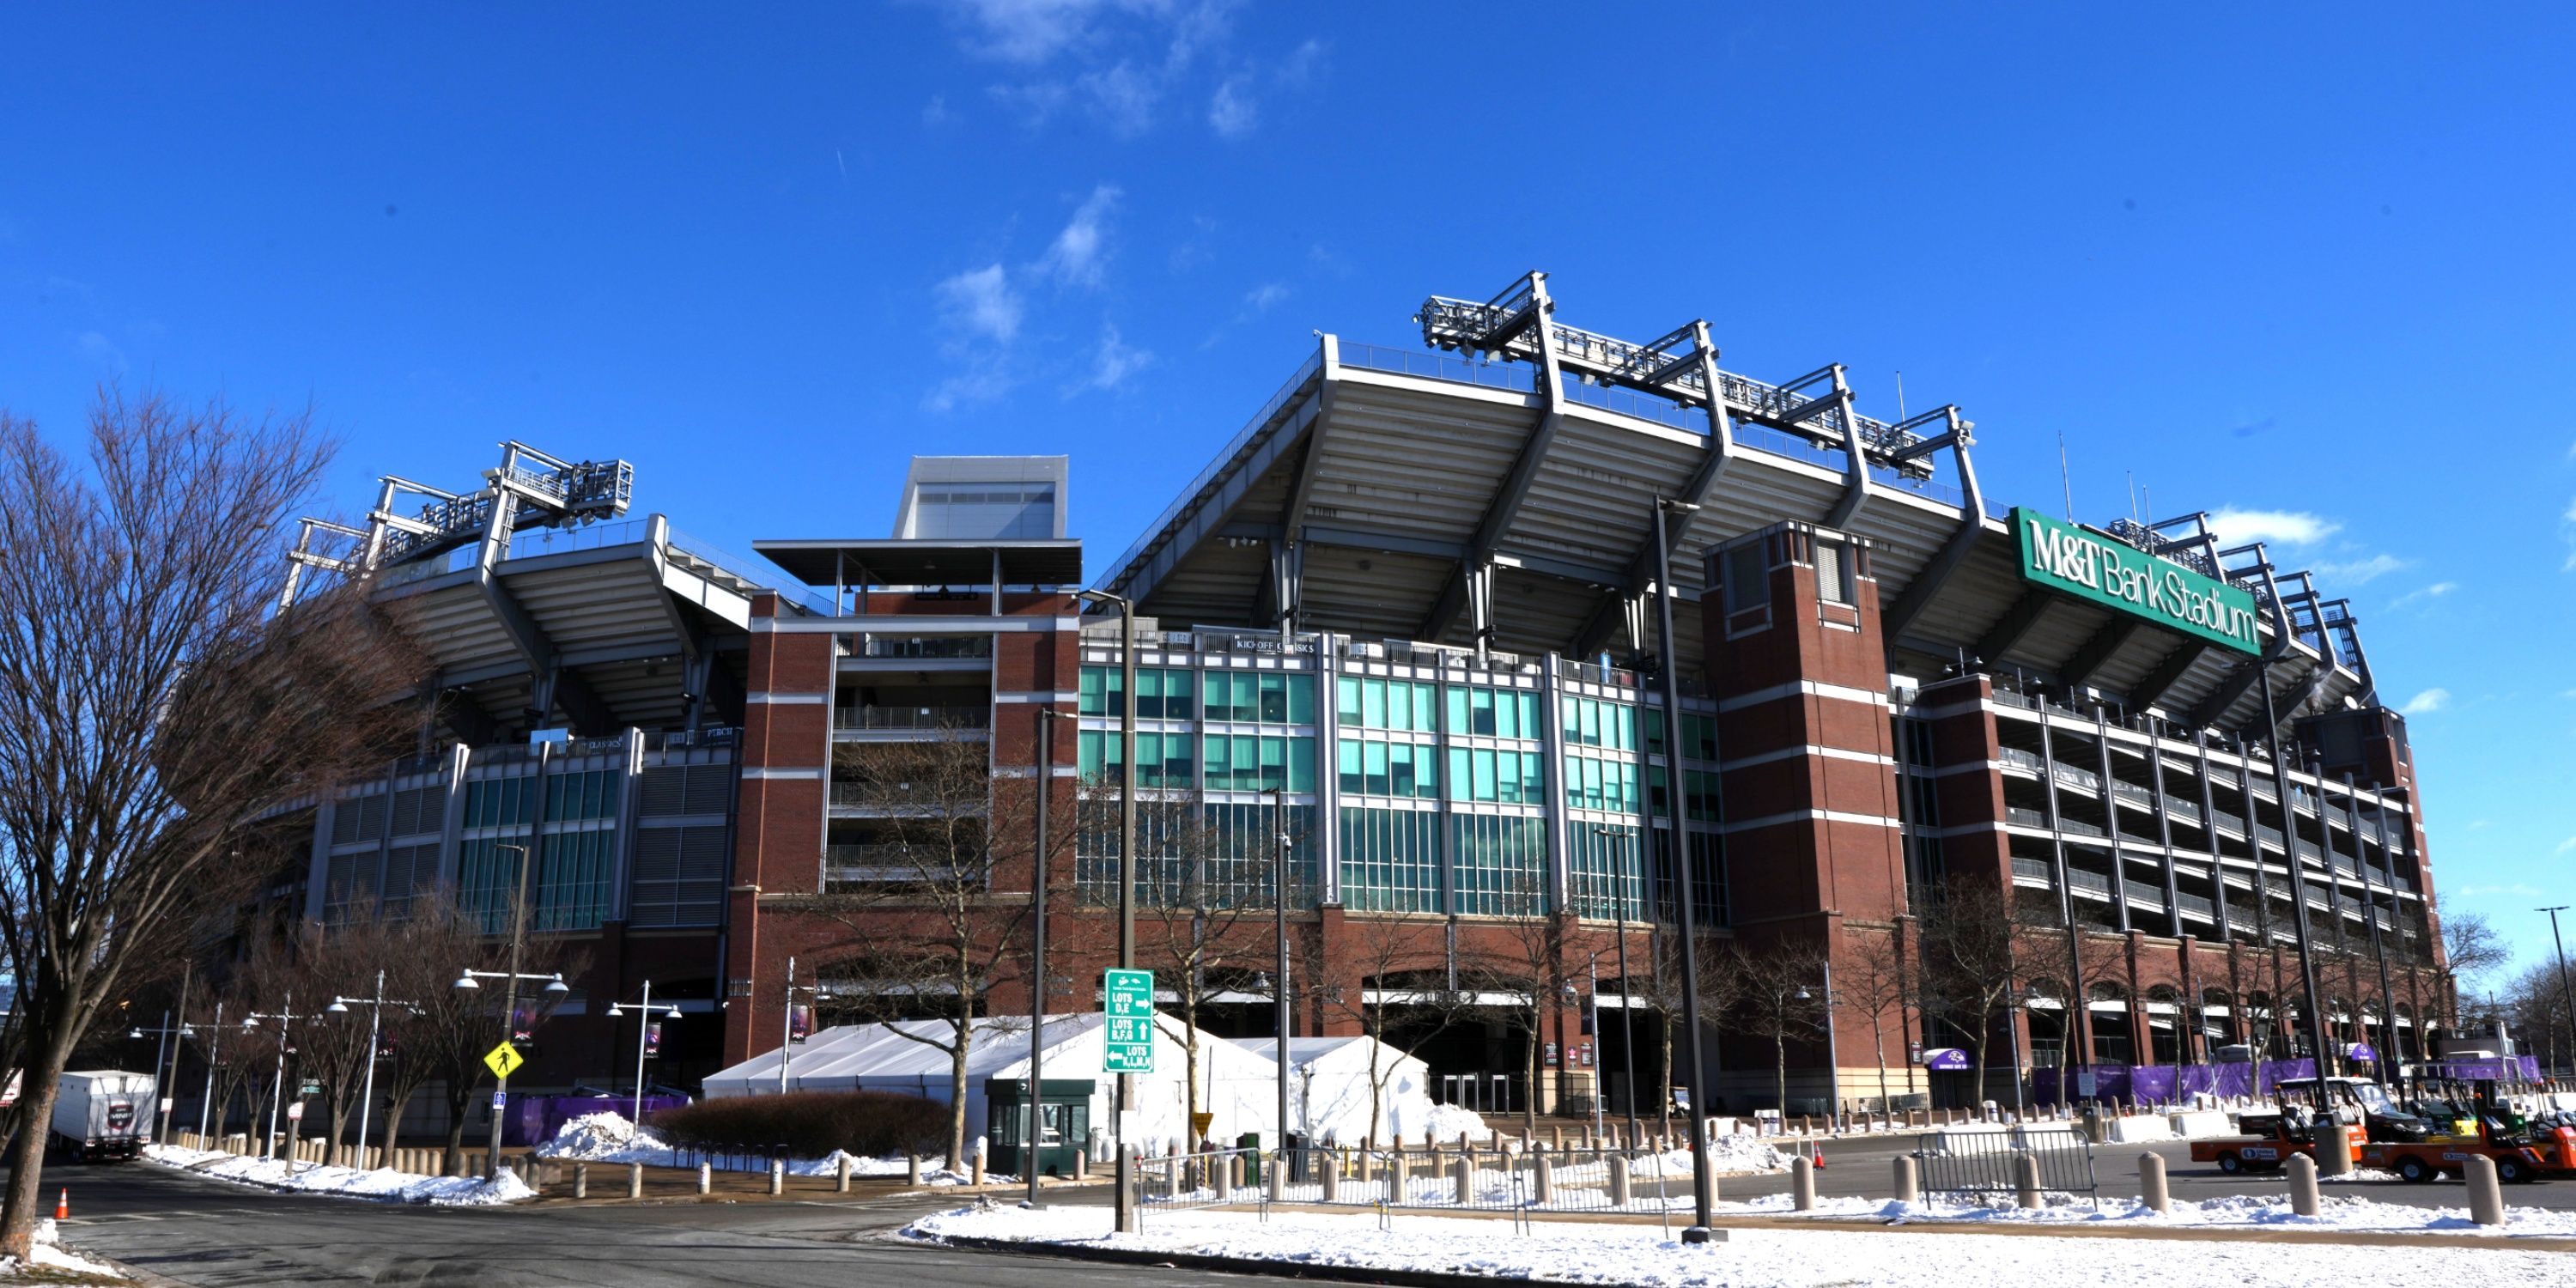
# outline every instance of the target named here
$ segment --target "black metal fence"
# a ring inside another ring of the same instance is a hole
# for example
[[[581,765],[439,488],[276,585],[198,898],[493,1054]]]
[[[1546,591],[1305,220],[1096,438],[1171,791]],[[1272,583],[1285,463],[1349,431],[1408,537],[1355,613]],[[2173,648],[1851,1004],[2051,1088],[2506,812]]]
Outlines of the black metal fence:
[[[2099,1187],[2090,1139],[2073,1127],[2022,1126],[2003,1129],[1948,1131],[1923,1134],[1914,1153],[1923,1189],[1930,1194],[2009,1194],[2021,1188],[2021,1159],[2035,1160],[2040,1190],[2097,1196]]]

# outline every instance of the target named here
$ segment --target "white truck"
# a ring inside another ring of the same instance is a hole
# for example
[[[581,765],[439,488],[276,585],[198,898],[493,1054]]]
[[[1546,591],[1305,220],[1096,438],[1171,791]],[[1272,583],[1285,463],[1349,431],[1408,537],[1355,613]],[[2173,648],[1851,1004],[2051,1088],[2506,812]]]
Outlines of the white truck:
[[[140,1156],[151,1121],[157,1082],[151,1074],[117,1071],[63,1072],[51,1118],[51,1133],[57,1147],[75,1152],[83,1162],[105,1159],[131,1160]]]

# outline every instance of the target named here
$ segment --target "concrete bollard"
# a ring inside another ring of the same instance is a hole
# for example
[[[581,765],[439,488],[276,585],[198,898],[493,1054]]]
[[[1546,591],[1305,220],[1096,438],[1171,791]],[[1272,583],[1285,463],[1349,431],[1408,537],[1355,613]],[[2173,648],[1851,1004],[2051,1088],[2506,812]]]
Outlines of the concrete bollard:
[[[628,1199],[640,1199],[643,1195],[644,1169],[641,1163],[632,1163],[628,1165],[627,1194]]]
[[[575,1162],[573,1173],[573,1198],[578,1199],[587,1199],[588,1164],[584,1162]]]
[[[1408,1166],[1403,1154],[1396,1154],[1390,1161],[1386,1178],[1385,1199],[1391,1205],[1400,1205],[1405,1201]]]
[[[1624,1156],[1614,1154],[1607,1159],[1610,1200],[1614,1208],[1627,1208],[1634,1198],[1628,1161]]]
[[[1536,1201],[1543,1206],[1553,1200],[1552,1157],[1542,1148],[1536,1155],[1534,1189]]]
[[[1556,1150],[1561,1153],[1565,1146],[1565,1136],[1563,1124],[1553,1125],[1553,1145]]]
[[[2042,1197],[2039,1168],[2036,1156],[2027,1152],[2015,1155],[2016,1198],[2018,1206],[2025,1209],[2036,1209],[2042,1206]]]
[[[842,1194],[850,1192],[852,1176],[852,1159],[844,1152],[838,1156],[836,1164],[835,1192]]]
[[[1474,1155],[1463,1149],[1455,1165],[1455,1201],[1462,1206],[1472,1204],[1474,1200]]]
[[[1901,1155],[1893,1158],[1893,1195],[1898,1202],[1913,1203],[1920,1201],[1919,1173],[1916,1160],[1909,1155]]]
[[[712,1186],[712,1169],[710,1164],[703,1162],[697,1168],[696,1185],[696,1193],[701,1196],[710,1195]]]
[[[1812,1161],[1808,1156],[1801,1155],[1793,1158],[1790,1171],[1793,1195],[1793,1209],[1799,1211],[1809,1211],[1815,1209],[1816,1197]]]
[[[1338,1155],[1328,1152],[1320,1155],[1319,1162],[1321,1193],[1321,1201],[1328,1204],[1338,1202],[1339,1196],[1340,1165]]]
[[[1231,1201],[1235,1168],[1227,1165],[1220,1165],[1209,1168],[1211,1185],[1215,1200],[1221,1203]],[[1229,1163],[1240,1160],[1228,1159]]]
[[[2312,1217],[2319,1215],[2321,1203],[2315,1163],[2306,1154],[2295,1154],[2288,1160],[2287,1169],[2290,1190],[2289,1196],[2292,1209],[2296,1215]]]
[[[2142,1191],[2141,1200],[2146,1208],[2159,1213],[2170,1213],[2170,1199],[2165,1160],[2158,1154],[2151,1151],[2142,1153],[2139,1159]]]
[[[907,1184],[917,1187],[922,1184],[922,1159],[917,1155],[907,1155]]]
[[[986,1184],[987,1172],[987,1159],[985,1142],[980,1137],[976,1142],[972,1155],[970,1167],[970,1183],[979,1187]]]
[[[767,1193],[773,1196],[783,1195],[784,1189],[785,1164],[783,1160],[772,1159],[768,1171]]]
[[[1262,1173],[1268,1201],[1275,1203],[1284,1201],[1284,1190],[1288,1161],[1287,1153],[1283,1149],[1265,1167]]]
[[[2341,1176],[2353,1171],[2354,1163],[2349,1136],[2346,1128],[2339,1123],[2319,1124],[2318,1129],[2316,1157],[2319,1173],[2325,1176]]]
[[[1248,1160],[1245,1154],[1233,1154],[1228,1156],[1224,1170],[1228,1177],[1230,1187],[1239,1188],[1245,1185],[1248,1177],[1247,1168]]]
[[[2462,1170],[2469,1187],[2471,1220],[2482,1226],[2502,1226],[2506,1219],[2503,1197],[2496,1167],[2491,1157],[2477,1156],[2469,1160]]]

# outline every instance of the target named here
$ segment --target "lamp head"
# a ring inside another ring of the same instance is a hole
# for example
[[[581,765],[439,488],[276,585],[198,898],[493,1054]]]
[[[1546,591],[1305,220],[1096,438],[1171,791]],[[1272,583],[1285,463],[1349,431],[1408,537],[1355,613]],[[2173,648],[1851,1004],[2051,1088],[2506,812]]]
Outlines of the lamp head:
[[[138,1027],[131,1030],[128,1035],[129,1039],[138,1039],[144,1036],[143,1031]]]
[[[460,990],[470,990],[479,989],[480,985],[470,974],[460,974],[453,987]]]
[[[676,1005],[672,1005],[665,1013],[665,1018],[675,1020],[682,1017],[679,1009]]]
[[[606,1014],[611,1017],[622,1017],[624,1013],[621,1006],[617,1004],[612,1004],[607,1010]]]
[[[556,974],[545,987],[543,991],[550,995],[560,995],[567,994],[570,990],[561,978],[560,974]]]
[[[325,1010],[326,1014],[346,1014],[349,1010],[342,999],[336,998]]]

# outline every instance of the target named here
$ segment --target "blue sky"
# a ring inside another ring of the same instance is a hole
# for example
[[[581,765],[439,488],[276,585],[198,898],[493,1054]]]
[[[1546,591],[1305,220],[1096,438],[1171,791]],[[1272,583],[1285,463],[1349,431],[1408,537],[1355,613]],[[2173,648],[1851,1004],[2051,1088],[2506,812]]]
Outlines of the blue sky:
[[[0,32],[0,404],[68,432],[101,379],[315,413],[349,441],[335,491],[354,510],[375,473],[468,480],[502,438],[637,462],[639,505],[738,550],[756,536],[881,535],[909,452],[1071,452],[1075,529],[1105,561],[1311,349],[1311,330],[1416,346],[1408,316],[1424,294],[1482,295],[1542,267],[1573,324],[1643,338],[1705,315],[1731,369],[1777,378],[1844,361],[1873,413],[1957,401],[1977,423],[1989,493],[2052,506],[2062,431],[2080,518],[2125,515],[2131,473],[2160,514],[2207,507],[2352,597],[2389,700],[2412,711],[2445,907],[2489,913],[2531,961],[2576,867],[2575,428],[2567,414],[2576,305],[2566,10],[2371,6],[1935,12],[1923,7],[1253,6],[1182,0],[985,0],[730,11],[699,7],[10,7]]]

